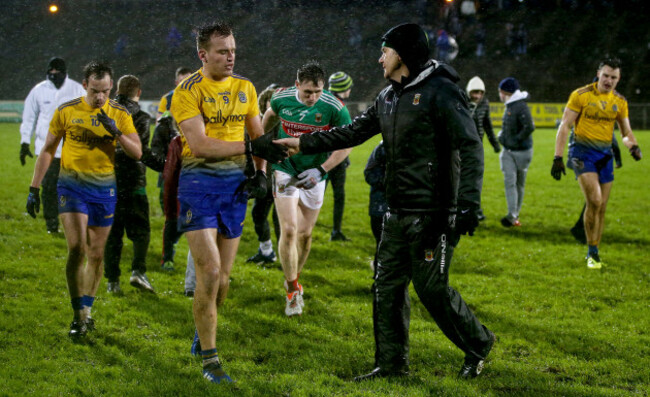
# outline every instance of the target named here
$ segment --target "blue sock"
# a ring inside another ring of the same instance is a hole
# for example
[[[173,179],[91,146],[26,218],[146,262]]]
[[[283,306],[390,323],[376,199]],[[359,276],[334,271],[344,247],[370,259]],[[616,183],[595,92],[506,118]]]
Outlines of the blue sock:
[[[598,247],[595,245],[589,245],[588,248],[588,256],[598,255]]]
[[[75,297],[71,298],[71,303],[73,310],[77,311],[78,310],[82,310],[83,306],[83,298],[81,297]]]
[[[82,306],[88,307],[92,307],[95,299],[95,297],[85,295],[81,298],[82,302]]]

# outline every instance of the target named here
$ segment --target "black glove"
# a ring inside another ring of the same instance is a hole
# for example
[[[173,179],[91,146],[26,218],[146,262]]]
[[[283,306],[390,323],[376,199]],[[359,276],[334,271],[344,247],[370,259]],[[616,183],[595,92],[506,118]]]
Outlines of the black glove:
[[[456,214],[455,221],[455,230],[458,235],[467,234],[470,236],[473,236],[474,231],[479,224],[478,208],[472,207],[467,207],[463,206],[458,209]]]
[[[246,194],[248,199],[254,198],[257,199],[261,199],[265,197],[267,192],[267,181],[265,173],[258,169],[252,177],[247,177],[246,180],[241,183],[235,191],[235,195]]]
[[[100,108],[100,112],[96,116],[98,120],[111,135],[116,138],[122,135],[122,132],[118,129],[114,120],[112,119]]]
[[[27,200],[26,209],[30,216],[36,219],[36,215],[40,210],[40,205],[39,188],[35,187],[29,187],[29,194]]]
[[[279,163],[283,160],[288,157],[288,150],[283,146],[273,143],[272,140],[274,139],[273,134],[269,133],[251,141],[247,134],[245,134],[246,140],[246,154],[250,154],[264,159],[272,163]]]
[[[552,167],[551,172],[552,177],[557,180],[560,180],[562,174],[566,175],[565,167],[564,165],[562,156],[555,156],[554,158]]]
[[[638,145],[633,145],[629,150],[630,153],[634,160],[637,161],[641,160],[642,156],[641,150],[640,149]]]
[[[30,144],[28,143],[23,143],[21,144],[20,155],[20,161],[23,166],[26,164],[26,156],[33,158],[33,156],[30,150]]]

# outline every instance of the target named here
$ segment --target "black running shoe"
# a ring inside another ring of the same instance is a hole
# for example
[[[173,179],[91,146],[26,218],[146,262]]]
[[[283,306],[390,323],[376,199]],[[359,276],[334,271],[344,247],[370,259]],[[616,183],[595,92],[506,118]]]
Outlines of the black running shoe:
[[[70,326],[70,330],[68,334],[70,338],[77,339],[83,337],[87,334],[87,326],[85,322],[79,321],[73,321]]]
[[[130,278],[130,284],[134,287],[147,292],[155,293],[155,292],[148,279],[145,273],[134,269]]]
[[[334,230],[331,232],[330,241],[349,241],[350,239],[345,236],[341,231]]]
[[[246,260],[247,263],[251,262],[259,265],[264,263],[265,264],[270,264],[276,261],[277,258],[275,252],[273,251],[268,255],[263,255],[261,249],[258,249],[258,252],[254,255],[250,257]]]
[[[485,359],[481,359],[473,356],[466,356],[463,364],[458,374],[458,377],[464,379],[469,379],[477,377],[482,371],[484,366]],[[491,331],[487,330],[491,337],[490,341],[484,350],[484,357],[487,357],[493,346],[496,339],[495,335]]]

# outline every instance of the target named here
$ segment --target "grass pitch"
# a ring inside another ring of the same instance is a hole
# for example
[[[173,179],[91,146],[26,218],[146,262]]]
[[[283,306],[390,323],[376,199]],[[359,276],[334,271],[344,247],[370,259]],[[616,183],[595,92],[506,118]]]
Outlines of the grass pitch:
[[[305,314],[300,318],[286,319],[280,266],[260,267],[244,262],[258,248],[249,214],[233,272],[229,296],[219,315],[217,346],[227,371],[237,382],[233,385],[213,385],[201,378],[199,361],[188,354],[194,330],[190,298],[183,297],[183,274],[188,243],[182,238],[176,257],[176,272],[171,275],[160,270],[162,215],[157,201],[156,174],[150,171],[148,189],[152,218],[152,238],[147,264],[156,295],[141,293],[128,286],[131,244],[126,242],[122,261],[124,297],[106,294],[106,279],[102,280],[93,312],[98,328],[85,344],[72,344],[67,336],[71,313],[64,273],[66,246],[63,236],[47,236],[42,216],[33,221],[24,211],[34,160],[19,166],[19,124],[0,124],[0,165],[3,171],[0,193],[0,395],[148,395],[329,396],[333,395],[374,396],[499,396],[504,395],[597,396],[647,396],[650,388],[650,314],[648,249],[650,244],[648,187],[650,183],[649,158],[636,162],[624,151],[623,168],[618,170],[607,212],[601,257],[607,266],[598,271],[585,267],[586,247],[577,244],[568,232],[584,203],[577,183],[570,174],[558,182],[550,177],[555,131],[541,129],[534,132],[534,157],[529,172],[521,221],[524,227],[505,230],[498,221],[507,212],[497,154],[486,144],[483,208],[487,217],[473,238],[463,237],[455,253],[450,280],[482,321],[499,337],[481,378],[462,382],[455,378],[463,354],[443,336],[411,288],[411,377],[355,384],[350,379],[372,368],[374,349],[372,333],[370,261],[374,244],[367,214],[368,188],[363,179],[363,167],[378,137],[353,150],[348,175],[344,231],[351,242],[328,242],[333,209],[330,189],[313,237],[313,249],[301,279],[305,288]],[[640,146],[650,151],[650,134],[638,131]]]

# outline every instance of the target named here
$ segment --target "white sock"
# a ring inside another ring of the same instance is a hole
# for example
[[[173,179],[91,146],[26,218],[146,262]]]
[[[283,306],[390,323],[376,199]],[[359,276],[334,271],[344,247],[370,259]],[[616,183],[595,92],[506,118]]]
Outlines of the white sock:
[[[273,251],[272,241],[270,240],[266,240],[268,241],[260,242],[260,244],[259,244],[262,254],[266,256],[270,255]]]

